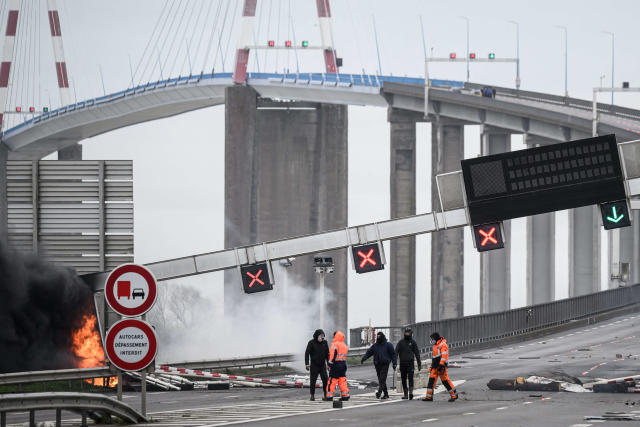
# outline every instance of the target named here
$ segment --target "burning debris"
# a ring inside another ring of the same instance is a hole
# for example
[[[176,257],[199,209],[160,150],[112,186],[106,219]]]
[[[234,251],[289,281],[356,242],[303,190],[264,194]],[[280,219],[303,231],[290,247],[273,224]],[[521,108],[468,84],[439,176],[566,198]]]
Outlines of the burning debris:
[[[86,368],[106,366],[106,360],[99,333],[96,325],[97,321],[95,314],[83,315],[83,322],[80,328],[72,332],[72,349],[77,359],[77,367],[82,368]],[[107,378],[97,378],[84,380],[96,386],[102,386],[113,387],[117,385],[117,377],[111,377]]]
[[[83,361],[84,356],[78,356],[74,350],[74,332],[85,328],[87,315],[93,311],[93,305],[91,301],[92,290],[71,270],[51,264],[33,255],[23,255],[9,249],[6,244],[0,241],[0,350],[0,372],[11,372],[50,369],[74,368],[80,363],[93,363]]]

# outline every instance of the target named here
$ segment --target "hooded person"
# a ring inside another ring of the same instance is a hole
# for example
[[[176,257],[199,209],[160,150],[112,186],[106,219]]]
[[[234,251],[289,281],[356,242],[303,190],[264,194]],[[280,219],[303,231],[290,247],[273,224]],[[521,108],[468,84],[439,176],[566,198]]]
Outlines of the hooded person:
[[[450,394],[449,402],[455,402],[458,398],[458,394],[451,380],[449,379],[447,371],[449,356],[447,341],[435,331],[430,337],[434,344],[432,351],[432,361],[427,389],[425,398],[421,399],[424,401],[433,401],[433,397],[435,384],[438,378],[439,377]]]
[[[330,347],[328,362],[330,368],[329,375],[329,383],[327,387],[325,396],[323,400],[333,400],[333,396],[337,385],[340,388],[341,394],[341,400],[348,400],[350,396],[347,384],[346,377],[347,366],[346,361],[348,350],[348,346],[344,343],[345,335],[339,330],[334,333],[333,340]]]
[[[403,395],[402,399],[413,400],[414,376],[414,360],[417,361],[418,370],[421,370],[421,362],[419,348],[412,336],[412,332],[411,328],[406,328],[404,332],[404,338],[397,342],[395,350],[398,355],[399,359],[401,378],[404,395]]]
[[[310,400],[314,402],[315,398],[316,382],[319,374],[323,384],[323,391],[327,389],[328,380],[326,363],[329,357],[329,347],[325,338],[325,332],[321,329],[317,329],[313,335],[313,339],[308,342],[305,353],[305,366],[307,371],[310,371]]]
[[[390,362],[393,363],[393,368],[395,371],[397,364],[397,356],[393,346],[386,338],[383,332],[377,332],[376,342],[367,351],[361,359],[361,364],[370,357],[373,355],[376,372],[378,379],[379,387],[376,393],[377,398],[387,399],[389,398],[386,382]]]

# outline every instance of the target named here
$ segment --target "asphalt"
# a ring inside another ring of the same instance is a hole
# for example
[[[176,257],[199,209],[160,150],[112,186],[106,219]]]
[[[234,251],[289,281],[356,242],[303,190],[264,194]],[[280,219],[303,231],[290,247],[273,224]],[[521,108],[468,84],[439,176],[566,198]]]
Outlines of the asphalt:
[[[379,401],[373,395],[374,387],[359,390],[351,389],[352,399],[341,409],[332,409],[330,402],[308,402],[309,389],[236,388],[226,391],[156,392],[148,394],[148,411],[156,426],[173,425],[220,425],[251,422],[255,426],[320,426],[338,422],[343,426],[407,426],[432,423],[450,426],[571,426],[637,424],[639,421],[594,423],[583,418],[590,415],[599,416],[612,411],[640,414],[640,393],[614,394],[592,393],[494,391],[488,389],[487,382],[492,378],[512,379],[518,376],[576,377],[585,383],[599,379],[624,377],[640,374],[640,314],[632,313],[588,326],[583,326],[524,342],[450,356],[460,368],[451,368],[449,374],[454,381],[459,382],[460,400],[450,403],[446,392],[437,394],[434,402],[423,402],[419,400],[403,401],[394,393],[389,401]],[[349,367],[348,377],[364,381],[375,380],[373,366],[369,365]],[[139,409],[139,393],[126,393],[123,401]],[[9,414],[8,423],[28,421],[28,414]],[[37,415],[37,420],[52,420],[51,412]],[[69,414],[64,425],[72,425],[73,414]]]

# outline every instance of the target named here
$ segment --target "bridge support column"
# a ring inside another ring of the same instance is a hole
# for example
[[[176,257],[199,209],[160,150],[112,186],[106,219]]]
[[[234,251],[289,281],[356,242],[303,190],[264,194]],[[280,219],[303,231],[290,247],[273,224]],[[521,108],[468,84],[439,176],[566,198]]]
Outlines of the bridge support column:
[[[569,210],[569,297],[579,296],[599,291],[600,287],[600,215],[598,206],[587,206]]]
[[[463,278],[464,228],[436,232],[431,235],[431,320],[436,320],[459,317],[463,316],[464,288]],[[464,155],[464,125],[460,123],[448,123],[441,120],[435,120],[432,127],[432,210],[441,210],[435,179],[437,174],[455,171],[460,169],[460,162]]]
[[[555,213],[548,213],[527,217],[527,274],[526,279],[527,305],[549,302],[555,300]],[[528,148],[554,143],[550,140],[530,136],[525,134],[524,141]]]
[[[390,215],[391,219],[415,215],[416,211],[416,122],[423,120],[422,114],[390,108],[388,112],[388,120],[390,124]],[[401,238],[390,241],[389,267],[390,271],[390,326],[401,326],[415,322],[415,273],[416,263],[415,254],[416,242],[415,237]],[[401,338],[401,330],[393,330],[389,340],[396,341]]]
[[[75,160],[82,160],[82,153],[83,155],[82,145],[78,143],[71,146],[66,147],[58,151],[58,160],[64,160],[68,161]]]
[[[509,310],[510,308],[510,221],[504,221],[504,239],[507,243],[506,249],[486,252],[480,254],[480,307],[481,313]],[[511,148],[510,134],[505,130],[484,128],[481,136],[482,156],[509,152]]]
[[[8,151],[5,145],[0,142],[0,243],[7,243],[8,239],[8,209],[7,186],[7,169]]]
[[[225,247],[236,247],[258,242],[347,227],[347,107],[331,104],[274,102],[260,98],[253,88],[237,85],[226,89],[225,132]],[[327,325],[313,325],[331,330],[347,328],[347,250],[339,250],[321,254],[334,257],[335,273],[325,275]],[[287,274],[288,283],[293,284],[307,291],[319,289],[319,275],[314,272],[312,255],[295,258],[294,264],[279,275]],[[239,314],[233,310],[244,296],[238,271],[225,272],[225,313]],[[314,306],[319,302],[305,291],[305,300],[290,302]],[[274,268],[277,280],[279,268]],[[288,290],[288,297],[295,294]]]

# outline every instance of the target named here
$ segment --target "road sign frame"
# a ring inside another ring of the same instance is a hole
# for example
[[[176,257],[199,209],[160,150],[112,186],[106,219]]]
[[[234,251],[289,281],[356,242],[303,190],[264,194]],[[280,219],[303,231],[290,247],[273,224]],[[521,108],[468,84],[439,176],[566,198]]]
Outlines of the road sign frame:
[[[115,312],[126,317],[134,317],[143,315],[151,309],[155,303],[157,296],[157,282],[152,272],[145,267],[137,264],[122,264],[114,269],[108,276],[104,288],[105,299],[110,308]],[[113,287],[116,285],[117,279],[125,273],[136,273],[143,277],[147,283],[148,289],[148,295],[145,301],[140,306],[131,308],[122,305],[113,297]]]
[[[504,249],[507,243],[505,239],[504,226],[504,222],[495,222],[491,223],[487,223],[483,224],[471,225],[472,239],[474,247],[478,252],[485,252],[493,250]],[[499,233],[499,240],[501,241],[501,245],[497,247],[487,248],[483,248],[479,247],[476,234],[476,230],[490,225],[494,225],[497,232],[496,236],[497,238]]]
[[[632,225],[631,216],[631,210],[628,202],[625,198],[624,200],[619,200],[607,202],[599,204],[601,215],[602,225],[605,230],[612,230],[626,227],[630,227]],[[616,222],[611,222],[607,221],[611,214],[607,211],[611,208],[615,209],[615,204],[619,205],[623,203],[626,209],[625,214],[626,218],[621,218]]]
[[[147,322],[137,319],[125,318],[113,324],[105,336],[105,352],[111,364],[122,371],[133,372],[144,370],[154,361],[157,354],[158,344],[157,336],[152,326]],[[149,342],[148,351],[146,355],[137,363],[127,362],[119,358],[114,352],[114,346],[115,336],[123,329],[129,327],[137,327],[146,335]]]
[[[482,224],[555,211],[603,203],[608,201],[625,199],[627,194],[618,147],[613,134],[596,137],[469,159],[461,160],[468,209],[472,224]]]

